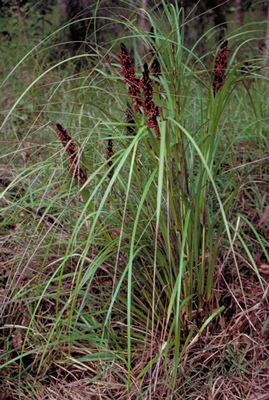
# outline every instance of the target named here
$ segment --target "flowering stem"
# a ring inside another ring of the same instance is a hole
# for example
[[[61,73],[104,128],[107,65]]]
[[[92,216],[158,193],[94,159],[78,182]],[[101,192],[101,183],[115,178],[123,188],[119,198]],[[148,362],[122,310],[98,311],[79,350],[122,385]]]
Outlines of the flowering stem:
[[[57,125],[57,133],[63,145],[66,149],[66,151],[69,156],[70,163],[72,166],[73,171],[73,175],[78,177],[82,185],[86,182],[87,178],[86,174],[83,171],[79,166],[78,155],[75,147],[75,143],[72,138],[68,133],[66,129],[64,129],[58,122]]]
[[[113,141],[110,137],[108,140],[107,154],[107,158],[108,162],[107,164],[109,168],[112,167],[113,164],[113,162],[111,160],[114,154],[113,147]],[[112,168],[111,168],[109,172],[108,173],[109,180],[111,179],[114,173],[114,167]]]
[[[135,77],[135,73],[133,61],[129,55],[126,47],[123,42],[122,44],[121,42],[120,49],[120,60],[124,77],[124,83],[129,85],[129,89],[128,93],[132,100],[135,104],[135,111],[137,112],[142,105],[140,89],[139,85],[139,81],[140,80]]]
[[[142,103],[143,109],[150,118],[149,119],[147,125],[153,127],[157,135],[157,139],[160,140],[160,131],[157,118],[159,115],[159,109],[158,107],[153,100],[153,91],[152,80],[149,76],[149,71],[147,63],[145,63],[144,66],[143,76],[140,82],[140,85],[143,90],[143,94],[144,98]]]
[[[223,87],[225,80],[225,72],[227,67],[228,59],[228,42],[229,41],[225,40],[220,47],[220,49],[215,62],[213,73],[214,74],[213,83],[212,87],[214,96],[215,96],[216,92]]]

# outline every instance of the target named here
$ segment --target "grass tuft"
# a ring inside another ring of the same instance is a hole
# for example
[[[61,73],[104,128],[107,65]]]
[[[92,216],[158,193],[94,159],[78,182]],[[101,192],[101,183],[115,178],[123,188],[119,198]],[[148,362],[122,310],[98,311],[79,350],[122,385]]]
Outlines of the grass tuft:
[[[107,18],[107,22],[121,24],[124,32],[104,47],[89,40],[90,53],[81,53],[45,66],[40,60],[41,54],[50,54],[52,42],[61,29],[27,49],[3,80],[2,89],[11,94],[2,99],[2,119],[0,244],[1,262],[0,285],[0,378],[2,385],[1,398],[28,399],[179,399],[266,398],[268,391],[268,264],[268,177],[267,80],[263,73],[263,60],[254,51],[242,60],[240,55],[253,39],[242,42],[242,31],[231,31],[207,53],[199,54],[200,41],[211,42],[214,28],[210,28],[190,49],[185,42],[187,24],[183,9],[163,1],[160,10],[148,14],[149,32],[142,31],[137,24],[137,11],[131,10],[130,19]],[[92,57],[91,61],[78,70],[76,61]],[[23,86],[16,84],[16,76],[28,76]]]

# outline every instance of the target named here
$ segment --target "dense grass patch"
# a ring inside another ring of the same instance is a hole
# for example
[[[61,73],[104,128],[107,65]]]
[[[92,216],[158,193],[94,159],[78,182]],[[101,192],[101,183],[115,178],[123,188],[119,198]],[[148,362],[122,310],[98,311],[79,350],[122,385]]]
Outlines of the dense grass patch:
[[[4,79],[1,121],[1,242],[0,377],[6,398],[104,398],[108,399],[185,398],[244,398],[258,392],[262,396],[268,392],[268,273],[269,267],[268,238],[268,89],[263,57],[254,51],[242,60],[242,45],[248,49],[251,38],[242,43],[241,33],[231,32],[205,54],[199,55],[198,44],[215,33],[212,28],[189,49],[184,45],[184,11],[163,1],[163,14],[147,15],[152,30],[141,32],[136,23],[134,12],[127,21],[121,21],[125,33],[110,43],[64,59],[53,59],[57,31],[29,50]],[[84,58],[87,63],[78,71],[76,61]]]

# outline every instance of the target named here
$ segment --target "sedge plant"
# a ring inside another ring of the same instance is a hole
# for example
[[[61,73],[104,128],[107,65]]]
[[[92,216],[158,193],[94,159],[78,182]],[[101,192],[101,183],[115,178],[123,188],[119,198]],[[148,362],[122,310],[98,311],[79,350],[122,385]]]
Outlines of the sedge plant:
[[[225,199],[220,191],[223,186],[222,164],[219,155],[226,124],[230,124],[229,102],[235,88],[242,79],[237,74],[237,66],[232,67],[228,57],[229,39],[225,38],[214,47],[215,55],[209,69],[203,57],[196,56],[196,45],[191,50],[184,46],[184,12],[175,5],[163,3],[162,24],[158,24],[151,15],[147,15],[151,27],[148,32],[141,32],[132,19],[124,23],[129,33],[114,41],[104,55],[92,54],[99,62],[90,67],[87,75],[74,76],[52,84],[47,112],[56,114],[46,132],[52,139],[49,151],[47,140],[43,147],[47,157],[25,167],[6,183],[2,195],[6,202],[3,226],[11,223],[16,218],[24,219],[19,226],[24,234],[32,233],[25,249],[18,253],[16,272],[5,295],[1,315],[5,332],[11,327],[16,330],[18,338],[2,357],[1,366],[8,367],[17,362],[14,372],[21,376],[34,368],[43,377],[52,365],[78,365],[91,371],[101,399],[101,386],[107,386],[112,376],[119,387],[125,388],[126,397],[149,398],[160,383],[165,384],[164,396],[172,396],[179,387],[180,363],[185,352],[219,319],[224,308],[215,289],[216,266],[222,244],[233,250],[232,233],[234,229],[229,219],[229,209],[248,176],[248,171],[240,177],[239,182],[227,188]],[[36,78],[21,97],[25,97],[45,75],[54,70],[53,66]],[[147,49],[142,61],[138,56],[139,42]],[[3,128],[12,117],[15,105],[4,120]],[[7,315],[18,313],[18,320],[10,322]],[[24,189],[15,197],[13,192],[20,184]],[[74,96],[71,106],[64,98]],[[117,395],[115,387],[108,396]],[[21,302],[22,316],[17,312]],[[61,85],[65,90],[65,97],[61,94]],[[64,61],[60,61],[55,68],[61,67]],[[16,199],[16,210],[11,209]],[[63,115],[61,105],[67,108]]]

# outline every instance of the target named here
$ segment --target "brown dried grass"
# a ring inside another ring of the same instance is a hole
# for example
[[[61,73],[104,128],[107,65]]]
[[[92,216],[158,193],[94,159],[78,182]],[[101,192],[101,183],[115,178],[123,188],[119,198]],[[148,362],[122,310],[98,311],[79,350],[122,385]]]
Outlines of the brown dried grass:
[[[37,372],[36,364],[22,374],[20,389],[18,387],[19,364],[14,363],[1,370],[1,400],[34,399],[42,400],[67,399],[73,400],[92,399],[116,400],[131,399],[214,399],[218,400],[245,399],[267,399],[269,391],[269,327],[266,323],[269,315],[269,306],[267,300],[269,288],[269,276],[263,275],[264,292],[255,274],[243,261],[239,265],[242,274],[241,279],[244,289],[244,298],[241,292],[238,276],[232,272],[232,264],[229,269],[216,268],[216,294],[220,304],[226,307],[223,315],[213,322],[201,336],[195,336],[188,346],[179,366],[177,382],[173,392],[167,378],[167,372],[172,378],[173,368],[173,354],[169,354],[170,359],[166,366],[163,357],[140,379],[136,378],[153,356],[160,352],[161,333],[156,333],[151,339],[137,345],[132,357],[131,386],[130,393],[127,395],[127,385],[128,371],[119,363],[113,362],[108,370],[105,363],[81,362],[76,361],[76,355],[87,354],[87,349],[72,347],[70,356],[67,348],[56,348],[50,362],[45,359],[45,365],[41,372]],[[11,336],[15,347],[23,341],[23,334],[18,328]],[[27,324],[22,308],[16,307],[17,323]],[[50,303],[50,313],[54,312],[52,303]],[[103,274],[99,275],[100,280],[104,279]],[[37,351],[34,357],[40,356]],[[4,329],[8,333],[8,326]],[[4,347],[2,342],[1,353]],[[28,392],[31,387],[32,393]],[[149,398],[149,387],[151,394]]]

